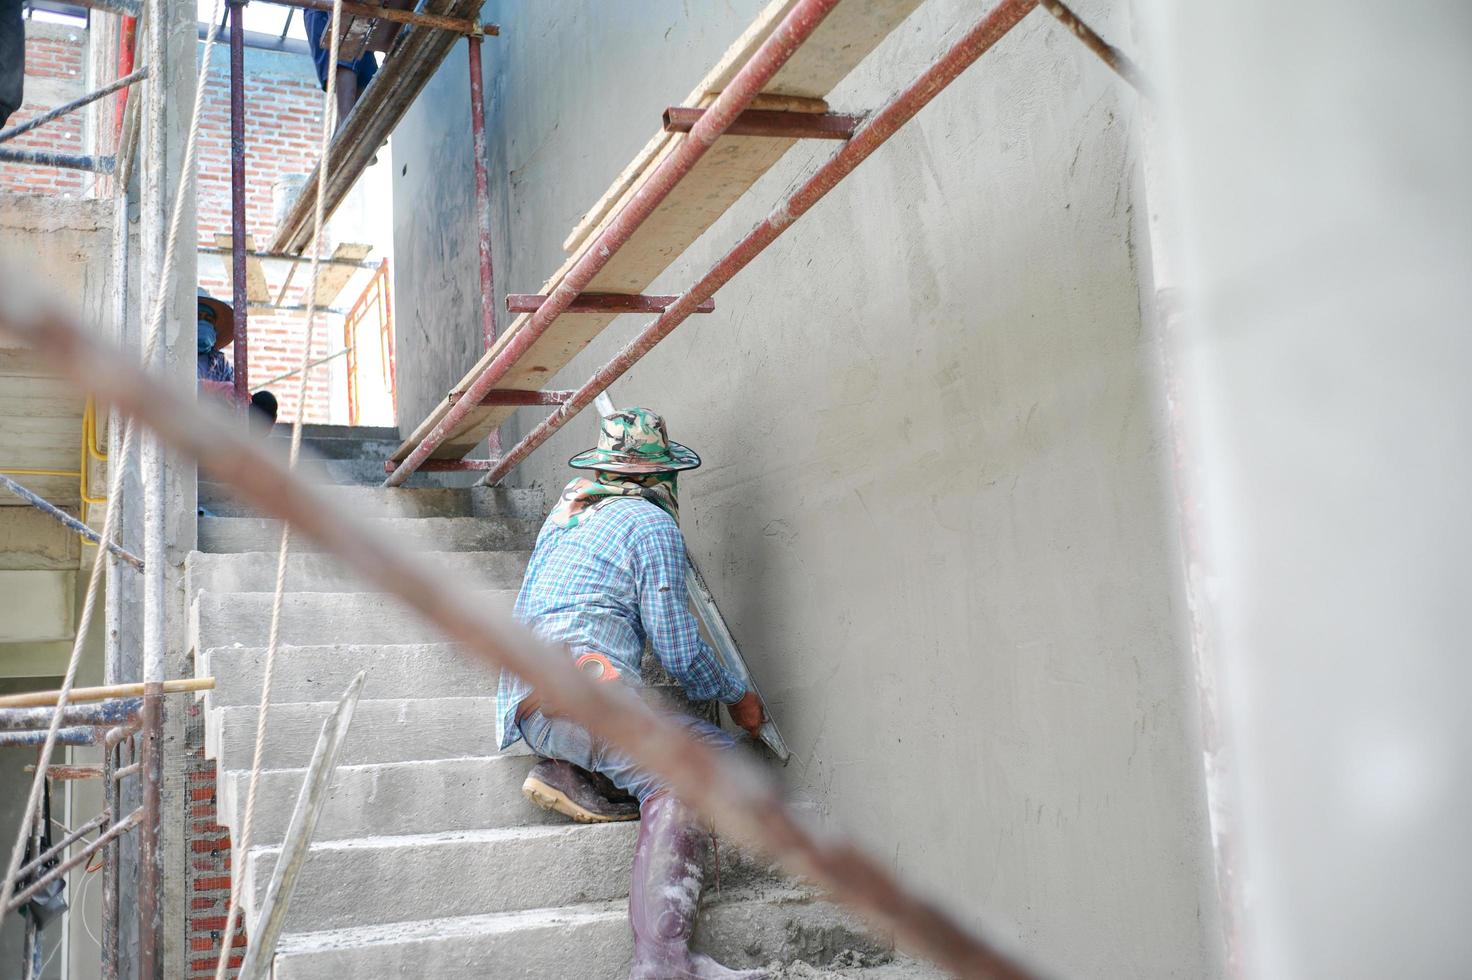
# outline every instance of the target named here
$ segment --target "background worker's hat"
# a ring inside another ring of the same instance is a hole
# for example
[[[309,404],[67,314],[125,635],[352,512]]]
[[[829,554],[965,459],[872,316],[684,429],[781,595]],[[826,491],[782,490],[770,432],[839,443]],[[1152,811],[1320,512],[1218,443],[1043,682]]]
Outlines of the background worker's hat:
[[[215,298],[208,293],[201,287],[197,287],[197,296],[198,304],[209,308],[215,315],[216,340],[215,349],[220,350],[227,346],[233,341],[234,325],[234,313],[231,305]]]
[[[574,468],[634,474],[650,474],[693,469],[701,465],[700,457],[691,449],[669,440],[664,420],[658,415],[644,408],[631,408],[603,417],[597,447],[581,453],[569,460],[569,465]]]

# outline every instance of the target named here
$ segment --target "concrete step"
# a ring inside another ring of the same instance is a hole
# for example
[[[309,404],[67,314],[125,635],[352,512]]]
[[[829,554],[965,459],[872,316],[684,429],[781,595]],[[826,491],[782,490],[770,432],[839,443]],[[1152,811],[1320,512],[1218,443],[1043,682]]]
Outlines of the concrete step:
[[[495,697],[498,675],[493,668],[447,644],[424,643],[416,644],[356,644],[279,647],[272,685],[272,703],[315,702],[338,699],[359,670],[367,673],[361,700],[390,700],[404,698]],[[209,708],[259,704],[267,650],[264,646],[209,648],[196,658],[196,676],[215,678],[215,688],[203,695]]]
[[[380,593],[291,593],[283,595],[279,641],[299,646],[350,644],[395,644],[444,642],[443,634],[391,595]],[[215,648],[267,646],[273,597],[270,592],[197,593],[191,609],[190,636],[191,649],[197,653]],[[517,594],[510,590],[486,590],[475,593],[487,603],[497,604],[509,612]]]
[[[382,462],[394,453],[403,441],[396,436],[376,438],[362,436],[347,438],[315,437],[304,437],[302,443],[303,449],[322,459],[361,460],[376,461],[382,468]],[[281,437],[281,442],[289,448],[289,427]]]
[[[224,554],[192,552],[186,561],[187,587],[191,596],[201,592],[273,592],[277,568],[277,552],[273,550],[268,552],[241,552]],[[520,589],[530,552],[509,551],[425,552],[421,556],[425,562],[463,585],[484,590]],[[288,553],[286,590],[292,592],[347,592],[371,590],[376,587],[355,570],[330,554],[292,551]]]
[[[274,964],[276,980],[318,980],[325,977],[384,978],[433,977],[437,980],[507,980],[575,977],[581,980],[625,980],[633,952],[625,901],[617,900],[494,914],[446,918],[291,935],[281,941]],[[775,962],[827,964],[836,957],[887,959],[887,944],[870,937],[845,913],[797,888],[754,893],[728,890],[705,907],[700,918],[695,947],[736,968],[753,967]],[[871,976],[860,972],[793,972],[792,976]],[[940,979],[941,973],[889,973],[888,978]]]
[[[396,426],[360,426],[320,423],[305,423],[302,427],[303,441],[357,439],[394,441],[396,445],[403,441]],[[272,431],[272,439],[290,440],[291,424],[283,422]]]
[[[378,837],[313,843],[286,919],[286,931],[302,932],[549,907],[625,897],[637,822],[512,828],[423,835]],[[243,898],[250,935],[280,848],[252,848],[246,860]]]
[[[480,757],[497,752],[495,698],[481,697],[360,701],[340,753],[339,765],[350,765]],[[261,769],[302,769],[308,764],[322,726],[337,702],[271,703]],[[205,714],[205,755],[216,760],[219,773],[251,769],[255,743],[257,706],[239,706],[218,708]]]
[[[421,551],[484,551],[529,550],[534,546],[541,522],[508,517],[422,517],[418,518],[373,518],[368,521],[375,529],[406,549]],[[214,553],[277,552],[280,540],[280,521],[251,517],[200,517],[198,521],[198,543],[200,551]],[[292,542],[292,550],[306,552],[319,550],[314,542],[298,534]]]
[[[522,796],[519,788],[537,757],[527,754],[502,754],[470,758],[338,766],[327,802],[313,836],[315,842],[350,839],[567,823],[566,818],[533,805]],[[258,786],[256,808],[252,826],[252,842],[259,847],[281,843],[307,770],[303,769],[263,769]],[[220,821],[238,839],[243,823],[250,771],[226,771],[218,783]]]
[[[389,488],[345,485],[320,487],[341,509],[361,517],[511,517],[526,520],[540,520],[543,516],[544,495],[540,490],[479,487],[460,489],[437,487],[411,487]],[[255,516],[256,512],[237,501],[229,484],[201,480],[198,485],[199,503],[215,516],[224,517]]]

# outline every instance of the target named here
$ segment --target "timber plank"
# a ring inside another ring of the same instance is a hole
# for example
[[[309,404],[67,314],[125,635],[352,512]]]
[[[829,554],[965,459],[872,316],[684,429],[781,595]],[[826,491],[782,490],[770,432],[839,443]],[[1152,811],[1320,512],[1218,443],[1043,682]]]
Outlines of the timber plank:
[[[248,255],[246,261],[247,296],[249,303],[264,305],[273,302],[267,281],[262,260],[254,255]],[[226,254],[221,257],[228,292],[233,295],[233,272],[232,255]],[[213,237],[216,247],[223,249],[228,253],[233,249],[233,239],[230,233],[218,233]],[[244,239],[246,252],[252,253],[256,250],[253,236],[247,234]],[[223,298],[226,302],[230,302],[230,294]]]
[[[792,140],[727,136],[720,139],[588,287],[606,292],[642,292],[709,228],[792,146]],[[762,96],[773,99],[824,100],[832,89],[918,6],[923,0],[871,0],[865,3],[840,4],[763,90]],[[605,314],[563,314],[498,383],[497,388],[541,388],[615,318]],[[565,244],[577,250],[537,292],[550,294],[595,239],[596,233],[686,135],[664,133],[653,118],[657,133],[586,214]],[[685,105],[707,106],[793,7],[796,0],[773,0],[692,92]],[[461,458],[516,409],[503,406],[471,410],[457,430],[436,449],[433,458]],[[457,394],[469,387],[530,318],[520,315],[451,392]],[[403,460],[451,408],[447,396],[396,451],[393,460]]]

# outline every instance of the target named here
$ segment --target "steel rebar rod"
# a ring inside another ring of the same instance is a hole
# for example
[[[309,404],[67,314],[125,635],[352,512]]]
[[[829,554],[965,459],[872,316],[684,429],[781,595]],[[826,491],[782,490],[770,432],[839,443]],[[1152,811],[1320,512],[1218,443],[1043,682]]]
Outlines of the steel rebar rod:
[[[63,710],[62,725],[111,726],[135,717],[141,708],[141,700],[137,698],[124,698],[100,703],[80,704],[69,703]],[[0,708],[0,730],[18,730],[43,729],[48,726],[55,711],[53,706]]]
[[[229,419],[158,384],[119,353],[93,339],[66,314],[37,300],[21,282],[0,268],[0,329],[36,350],[56,372],[153,431],[173,449],[196,460],[214,479],[231,484],[242,501],[286,523],[346,564],[360,570],[381,591],[393,593],[467,652],[522,678],[557,711],[627,752],[634,760],[665,778],[676,794],[710,820],[721,833],[754,846],[894,933],[899,941],[963,978],[1025,978],[1033,975],[994,944],[960,925],[951,914],[903,886],[882,862],[837,833],[815,830],[783,802],[774,783],[748,759],[691,740],[676,721],[656,713],[621,685],[595,684],[576,669],[567,650],[539,639],[504,610],[488,607],[480,598],[361,519],[334,506],[326,493],[288,470],[274,455],[239,432]]]
[[[492,468],[481,482],[493,486],[639,360],[775,240],[1017,24],[1036,6],[1039,0],[1003,0],[907,88],[870,117],[840,149],[673,304],[598,371],[570,399],[541,422]]]
[[[87,94],[10,128],[0,131],[0,144],[5,142],[76,110],[130,85],[148,75],[148,68],[144,67],[116,80],[108,85]]]
[[[101,907],[101,980],[118,980],[118,905],[121,857],[118,842],[114,840],[105,845]],[[103,753],[104,805],[108,812],[115,813],[120,807],[120,792],[117,782],[113,777],[117,767],[117,746],[107,743]]]
[[[343,13],[365,18],[382,20],[448,31],[474,37],[485,35],[495,36],[500,34],[499,26],[491,23],[481,23],[472,19],[463,19],[433,14],[408,11],[344,1],[341,5]],[[333,9],[333,0],[265,0],[271,4],[329,12]]]
[[[90,746],[98,743],[98,730],[87,726],[58,727],[55,744],[61,746]],[[0,747],[37,747],[45,745],[47,730],[28,730],[19,732],[0,731]]]
[[[1147,98],[1154,99],[1149,81],[1136,63],[1120,50],[1105,40],[1065,4],[1057,0],[1040,0],[1040,5],[1061,23],[1121,78]]]
[[[101,536],[93,529],[7,476],[0,474],[0,485],[28,503],[94,544],[101,544]],[[114,542],[107,542],[106,546],[109,552],[119,557],[140,571],[144,569],[143,561]]]
[[[489,351],[494,345],[497,334],[497,313],[495,305],[488,168],[488,150],[485,132],[485,116],[482,69],[482,40],[478,37],[468,37],[469,82],[472,140],[478,234],[478,253],[481,296],[481,323],[485,350]],[[492,446],[492,452],[498,451],[499,446]]]
[[[23,906],[46,885],[64,875],[73,868],[82,863],[107,844],[139,823],[143,815],[141,808],[114,825],[76,854],[59,864],[16,895],[5,909],[5,915]]]
[[[399,486],[453,434],[484,397],[530,349],[626,243],[657,208],[823,21],[839,0],[800,0],[740,69],[684,139],[668,154],[556,285],[546,301],[512,336],[500,352],[384,483],[385,487]]]
[[[249,399],[248,326],[249,314],[246,243],[246,182],[244,80],[244,0],[230,0],[229,81],[230,154],[233,314],[233,388],[237,405],[246,405]]]
[[[109,176],[114,172],[115,160],[114,156],[98,155],[77,155],[35,150],[18,150],[0,147],[0,162],[16,163],[26,165],[88,171]]]
[[[111,819],[111,812],[105,809],[91,820],[71,832],[59,842],[20,868],[16,874],[18,880],[27,876],[90,832]]]

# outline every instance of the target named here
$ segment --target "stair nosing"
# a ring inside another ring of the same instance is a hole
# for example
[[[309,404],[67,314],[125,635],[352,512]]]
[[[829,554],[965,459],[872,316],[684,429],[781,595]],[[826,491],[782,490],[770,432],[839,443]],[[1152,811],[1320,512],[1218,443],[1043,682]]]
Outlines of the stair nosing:
[[[636,821],[611,823],[575,823],[502,827],[399,835],[377,835],[312,842],[307,849],[310,854],[394,849],[408,847],[430,847],[443,844],[478,844],[489,845],[537,840],[573,834],[587,837],[599,834],[630,833],[620,828]],[[253,861],[262,855],[279,855],[283,848],[279,843],[250,848],[250,856]]]

